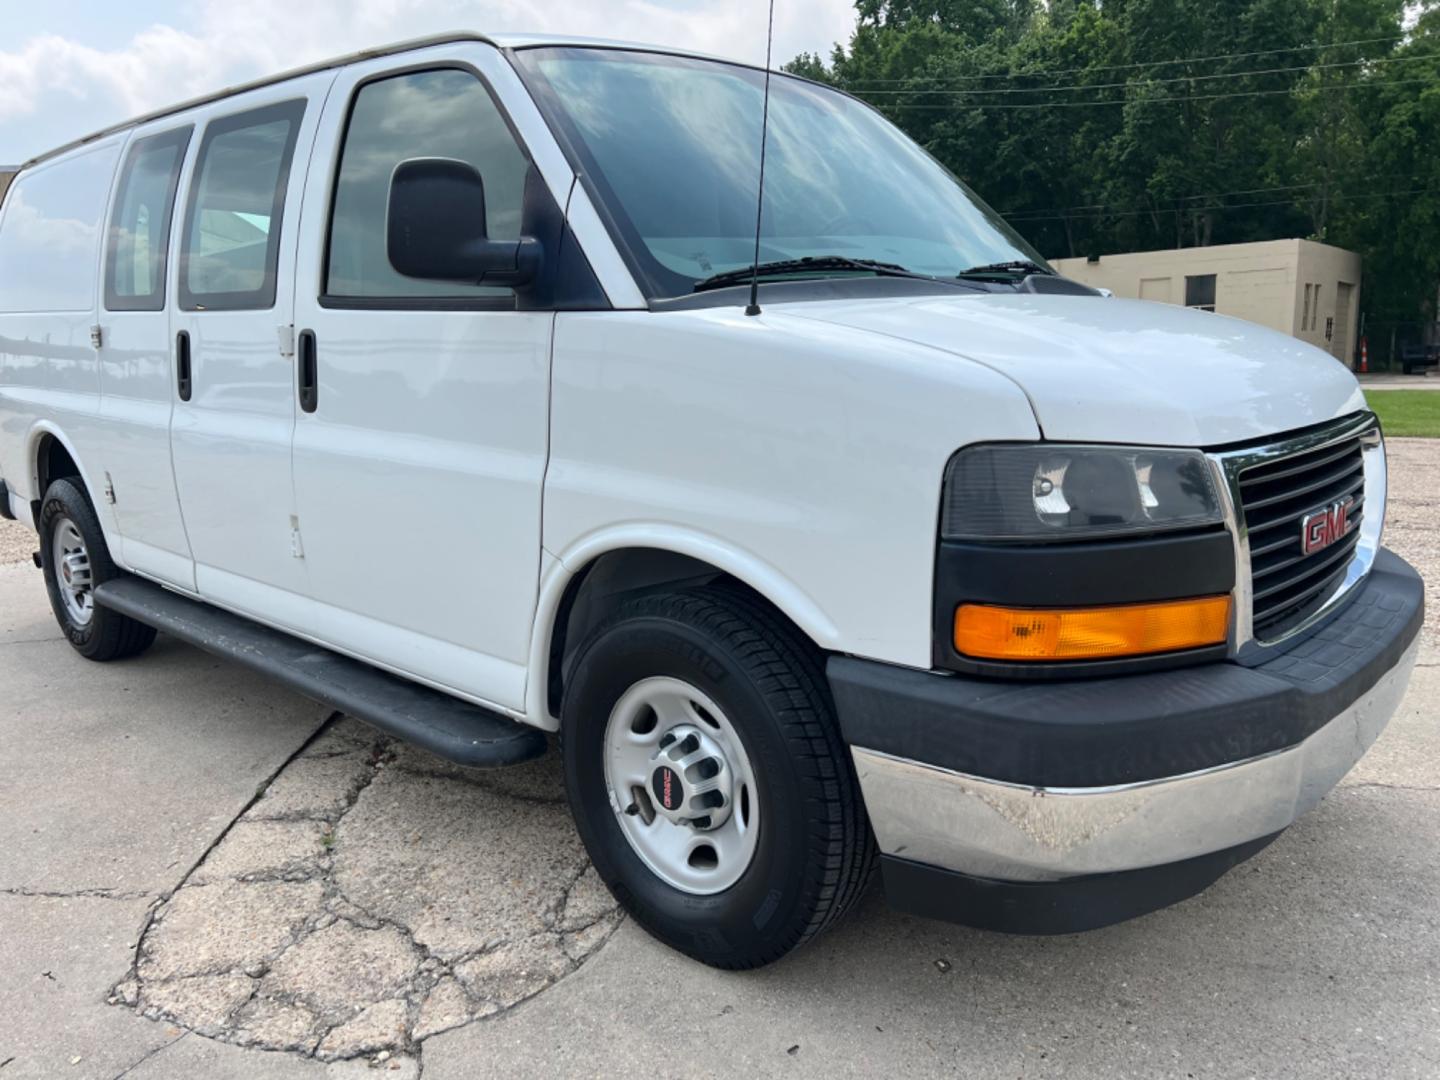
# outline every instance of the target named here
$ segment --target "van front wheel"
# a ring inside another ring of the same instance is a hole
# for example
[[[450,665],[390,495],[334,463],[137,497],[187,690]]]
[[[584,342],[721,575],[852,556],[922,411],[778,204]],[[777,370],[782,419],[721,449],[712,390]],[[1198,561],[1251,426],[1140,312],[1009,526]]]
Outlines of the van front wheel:
[[[585,641],[567,684],[561,725],[567,787],[575,820],[597,871],[625,909],[655,937],[701,961],[722,968],[752,968],[774,961],[836,921],[861,894],[873,867],[873,843],[848,751],[841,739],[817,650],[771,609],[740,591],[718,587],[646,596],[631,602]]]
[[[93,507],[83,490],[71,480],[62,479],[52,482],[42,502],[40,518],[41,560],[48,594],[58,623],[75,650],[90,660],[107,661],[138,655],[151,645],[157,635],[154,629],[94,603],[94,587],[123,573],[113,562]]]

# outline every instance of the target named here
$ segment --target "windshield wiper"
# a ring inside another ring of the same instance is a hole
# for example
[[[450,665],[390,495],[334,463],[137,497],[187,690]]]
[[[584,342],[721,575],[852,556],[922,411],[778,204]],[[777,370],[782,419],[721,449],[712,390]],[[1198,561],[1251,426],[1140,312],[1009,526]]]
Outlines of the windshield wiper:
[[[694,286],[695,292],[748,283],[754,273],[762,278],[780,275],[800,275],[813,272],[822,274],[839,271],[858,271],[883,276],[914,278],[929,281],[941,280],[932,276],[911,271],[899,265],[875,260],[834,255],[762,262],[756,267],[748,266],[716,274],[696,282]]]
[[[1029,260],[1013,260],[976,266],[962,271],[955,276],[962,278],[976,277],[983,278],[991,278],[1004,276],[1040,274],[1050,276],[1056,276],[1053,270]]]

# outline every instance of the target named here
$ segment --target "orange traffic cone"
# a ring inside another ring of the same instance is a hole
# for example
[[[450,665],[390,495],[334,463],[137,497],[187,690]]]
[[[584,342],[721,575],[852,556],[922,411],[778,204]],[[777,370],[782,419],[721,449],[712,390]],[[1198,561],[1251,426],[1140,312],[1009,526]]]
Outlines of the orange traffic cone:
[[[1360,358],[1359,373],[1368,373],[1368,340],[1362,337],[1360,345]]]

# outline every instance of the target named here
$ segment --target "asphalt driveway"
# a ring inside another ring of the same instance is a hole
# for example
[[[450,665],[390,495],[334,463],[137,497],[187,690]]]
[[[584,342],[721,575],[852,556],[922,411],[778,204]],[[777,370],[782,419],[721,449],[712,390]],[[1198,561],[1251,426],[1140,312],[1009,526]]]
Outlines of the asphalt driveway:
[[[1011,938],[895,915],[873,893],[838,930],[772,968],[744,975],[712,972],[663,949],[622,919],[588,872],[563,804],[553,759],[498,774],[467,774],[384,739],[228,665],[164,639],[139,662],[92,666],[74,655],[54,628],[39,575],[26,561],[0,571],[0,1077],[204,1077],[689,1075],[918,1076],[944,1071],[979,1077],[1436,1077],[1440,1065],[1440,600],[1433,587],[1419,669],[1393,725],[1339,790],[1267,850],[1194,900],[1115,928],[1067,938]],[[1393,440],[1388,542],[1440,584],[1440,543],[1429,527],[1440,441]],[[28,560],[30,536],[1,527],[0,562]]]

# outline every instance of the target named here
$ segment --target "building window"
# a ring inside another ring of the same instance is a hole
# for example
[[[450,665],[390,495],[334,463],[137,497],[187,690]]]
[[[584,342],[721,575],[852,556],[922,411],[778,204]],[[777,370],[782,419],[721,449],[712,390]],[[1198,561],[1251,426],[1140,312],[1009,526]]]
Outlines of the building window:
[[[1321,291],[1321,284],[1307,284],[1305,288],[1304,303],[1300,328],[1302,332],[1316,332],[1319,322],[1319,318]]]
[[[1185,280],[1185,306],[1213,312],[1216,306],[1216,274],[1187,276]]]

